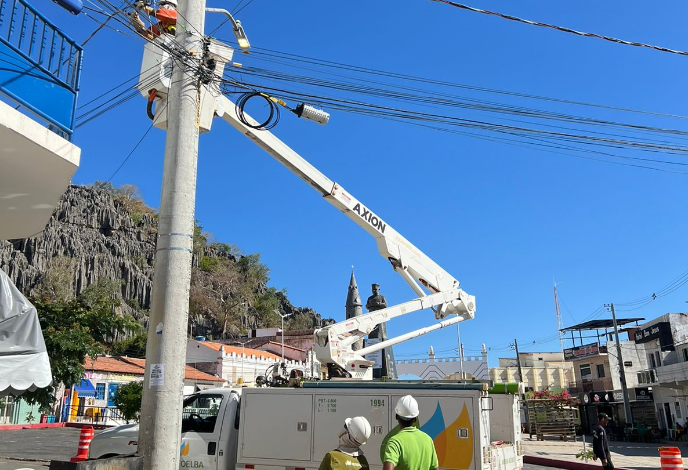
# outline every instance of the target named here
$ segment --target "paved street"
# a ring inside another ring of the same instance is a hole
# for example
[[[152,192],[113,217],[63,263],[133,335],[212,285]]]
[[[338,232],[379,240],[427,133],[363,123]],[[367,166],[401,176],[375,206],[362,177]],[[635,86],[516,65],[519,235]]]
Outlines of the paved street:
[[[26,429],[11,431],[0,431],[0,470],[48,470],[48,460],[68,460],[75,455],[79,437],[80,429],[74,428],[54,428],[50,429]],[[526,464],[524,470],[545,470],[552,467],[544,467]],[[31,461],[27,459],[35,459],[39,461]]]
[[[4,431],[0,431],[0,458],[30,459],[45,460],[68,460],[76,454],[80,432],[80,428],[51,428],[49,429],[27,429]],[[6,470],[1,465],[0,470]]]
[[[25,461],[9,460],[0,458],[0,470],[47,470],[49,467],[49,463],[45,462]]]

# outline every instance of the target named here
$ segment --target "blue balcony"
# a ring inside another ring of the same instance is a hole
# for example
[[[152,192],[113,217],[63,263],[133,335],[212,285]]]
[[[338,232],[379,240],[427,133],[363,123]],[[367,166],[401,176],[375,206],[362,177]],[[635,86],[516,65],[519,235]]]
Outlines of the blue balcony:
[[[70,142],[74,127],[74,118],[82,57],[82,49],[24,0],[0,0],[0,184],[0,240],[29,237],[42,231],[79,166],[81,150]]]
[[[54,128],[69,137],[74,131],[74,119],[83,51],[78,44],[63,33],[59,29],[27,2],[23,0],[0,0],[0,92],[12,99],[46,121]]]

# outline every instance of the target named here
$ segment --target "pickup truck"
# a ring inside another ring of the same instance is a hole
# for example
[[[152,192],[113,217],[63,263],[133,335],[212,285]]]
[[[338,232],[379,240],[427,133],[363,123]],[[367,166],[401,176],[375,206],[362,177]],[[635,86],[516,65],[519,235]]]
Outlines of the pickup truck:
[[[419,418],[419,427],[433,438],[441,469],[500,470],[514,470],[523,468],[518,398],[514,395],[488,395],[479,384],[465,384],[434,382],[347,382],[327,381],[300,388],[273,388],[209,389],[187,397],[184,401],[180,455],[180,468],[199,468],[214,470],[316,470],[325,454],[337,446],[337,435],[346,417],[365,416],[371,424],[372,435],[363,449],[372,468],[381,469],[380,447],[387,434],[396,426],[394,407],[400,396],[412,394],[419,403],[421,414]],[[106,430],[96,436],[90,444],[89,459],[135,454],[138,441],[138,425],[127,425]],[[492,416],[494,424],[490,425],[492,409],[498,410],[500,417]]]

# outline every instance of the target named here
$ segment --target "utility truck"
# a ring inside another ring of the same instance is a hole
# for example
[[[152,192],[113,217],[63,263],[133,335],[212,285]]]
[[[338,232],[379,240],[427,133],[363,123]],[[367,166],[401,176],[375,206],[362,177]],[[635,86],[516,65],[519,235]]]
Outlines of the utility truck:
[[[202,468],[208,470],[316,470],[325,454],[337,447],[338,433],[347,417],[365,416],[371,424],[372,436],[362,448],[372,468],[381,469],[380,449],[385,436],[396,427],[394,408],[400,396],[411,394],[418,401],[420,410],[419,427],[434,440],[440,468],[480,470],[496,469],[513,470],[522,468],[523,460],[520,445],[519,407],[515,395],[488,395],[482,383],[346,381],[323,381],[304,384],[304,388],[255,388],[206,390],[190,396],[184,402],[180,456],[180,468]],[[92,440],[89,450],[89,459],[136,453],[138,441],[138,424],[105,430]],[[491,411],[494,407],[503,411],[491,422]]]
[[[316,470],[324,454],[337,446],[337,435],[346,417],[365,416],[371,423],[373,434],[364,449],[372,468],[381,468],[379,449],[385,437],[395,426],[394,404],[402,395],[411,394],[418,400],[421,411],[419,426],[434,439],[441,468],[481,470],[494,469],[512,470],[523,467],[520,432],[519,406],[516,394],[488,395],[485,383],[372,381],[372,363],[365,355],[475,316],[475,298],[462,290],[458,281],[353,196],[328,178],[222,94],[219,86],[225,65],[232,60],[233,49],[208,38],[198,41],[204,45],[185,59],[198,61],[198,69],[201,74],[197,122],[200,132],[209,130],[215,115],[222,118],[311,186],[325,199],[375,238],[379,252],[412,288],[418,297],[407,302],[346,320],[315,331],[313,349],[323,368],[323,377],[336,379],[310,383],[298,388],[255,388],[206,390],[187,398],[184,403],[180,467],[226,470]],[[149,100],[148,112],[156,126],[167,129],[167,98],[169,90],[174,38],[162,35],[146,45],[138,88]],[[432,309],[435,321],[430,325],[355,351],[351,346],[367,335],[378,325],[399,316],[423,309]],[[126,426],[105,431],[92,440],[89,456],[94,458],[135,452],[138,441],[138,427]],[[303,104],[296,107],[300,116],[308,112],[319,117],[318,122],[326,122],[322,115]],[[490,415],[496,402],[500,416]],[[278,102],[265,94],[254,93]]]

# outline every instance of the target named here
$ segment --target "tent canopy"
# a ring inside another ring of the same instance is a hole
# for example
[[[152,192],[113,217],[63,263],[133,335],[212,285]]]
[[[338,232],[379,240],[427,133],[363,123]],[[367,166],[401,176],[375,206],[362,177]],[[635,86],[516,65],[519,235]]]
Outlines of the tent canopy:
[[[36,309],[16,287],[11,281],[4,271],[0,270],[0,396],[9,395],[19,395],[24,392],[46,387],[52,383],[52,374],[44,340]]]

